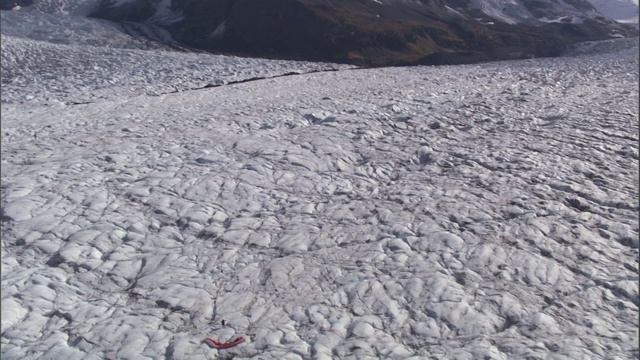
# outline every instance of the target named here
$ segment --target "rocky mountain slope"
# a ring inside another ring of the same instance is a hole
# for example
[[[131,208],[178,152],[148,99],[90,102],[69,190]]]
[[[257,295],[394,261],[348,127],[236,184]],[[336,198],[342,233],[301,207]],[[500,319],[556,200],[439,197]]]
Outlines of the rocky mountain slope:
[[[637,4],[630,0],[620,0],[604,3],[593,0],[472,0],[424,0],[416,1],[394,0],[215,0],[95,0],[79,1],[57,0],[2,0],[2,10],[31,5],[47,13],[53,12],[95,17],[119,22],[127,33],[166,43],[180,43],[184,46],[216,52],[265,57],[353,63],[363,65],[449,64],[557,55],[567,43],[638,35],[637,27],[623,25],[605,16],[612,16],[631,23],[637,16]]]
[[[556,55],[563,44],[580,41],[608,39],[614,37],[637,35],[638,31],[604,17],[586,0],[563,1],[559,0],[514,1],[494,0],[427,0],[415,1],[393,0],[378,1],[368,0],[273,0],[269,1],[247,0],[178,0],[159,2],[140,0],[121,2],[103,0],[92,16],[116,21],[147,22],[163,26],[180,42],[196,48],[256,56],[346,62],[370,65],[427,64],[460,63]]]

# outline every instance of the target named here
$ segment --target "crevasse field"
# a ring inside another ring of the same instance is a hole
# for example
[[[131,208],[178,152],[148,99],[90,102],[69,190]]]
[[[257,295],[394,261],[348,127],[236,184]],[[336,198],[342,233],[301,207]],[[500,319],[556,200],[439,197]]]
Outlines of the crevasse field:
[[[1,354],[3,359],[520,359],[638,359],[638,195],[638,39],[627,39],[578,45],[559,58],[458,66],[357,69],[343,65],[254,59],[181,52],[123,34],[110,24],[84,18],[61,18],[22,11],[2,12],[2,251]],[[226,342],[241,335],[245,342],[219,351],[202,342],[207,337]]]

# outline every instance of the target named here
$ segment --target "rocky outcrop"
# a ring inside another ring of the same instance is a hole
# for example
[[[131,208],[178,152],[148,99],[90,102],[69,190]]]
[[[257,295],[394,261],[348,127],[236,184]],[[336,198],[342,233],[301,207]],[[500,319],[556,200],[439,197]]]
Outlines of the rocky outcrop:
[[[551,56],[567,44],[579,41],[608,39],[614,36],[637,36],[638,31],[601,16],[586,0],[559,1],[555,0],[522,1],[522,5],[517,7],[498,1],[424,0],[409,2],[400,1],[346,0],[220,0],[216,1],[194,0],[172,0],[169,11],[181,14],[181,19],[165,25],[175,39],[189,46],[216,52],[223,52],[253,56],[345,62],[367,65],[397,65],[421,63],[434,64],[462,63],[543,56]],[[151,0],[137,0],[114,6],[112,0],[104,0],[103,4],[93,16],[118,21],[141,21],[152,19],[159,10]]]

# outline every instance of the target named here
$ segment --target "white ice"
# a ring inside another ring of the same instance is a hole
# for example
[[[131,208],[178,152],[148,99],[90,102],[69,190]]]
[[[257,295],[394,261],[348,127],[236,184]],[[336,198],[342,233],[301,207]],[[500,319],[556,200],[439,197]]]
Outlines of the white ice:
[[[71,42],[42,41],[56,33],[22,35],[6,30],[7,12],[2,12],[2,283],[1,358],[86,359],[202,359],[217,358],[292,359],[449,358],[453,359],[576,358],[633,358],[638,356],[638,39],[624,39],[575,47],[566,57],[460,66],[353,69],[341,65],[250,59],[171,51],[121,35],[90,46],[78,28],[69,27]],[[247,340],[233,349],[215,350],[201,342],[206,336],[225,342],[241,335]]]

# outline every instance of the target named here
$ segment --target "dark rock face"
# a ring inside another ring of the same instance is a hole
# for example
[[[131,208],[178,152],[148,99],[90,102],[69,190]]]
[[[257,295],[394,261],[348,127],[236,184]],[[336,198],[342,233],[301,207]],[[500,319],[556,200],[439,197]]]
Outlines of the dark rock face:
[[[558,0],[527,0],[511,12],[505,6],[504,11],[516,20],[504,21],[482,11],[475,1],[459,0],[374,1],[370,0],[172,0],[170,11],[182,14],[182,20],[164,25],[176,39],[186,45],[215,52],[223,52],[254,56],[356,63],[366,65],[449,64],[545,56],[553,56],[566,44],[579,41],[608,39],[615,33],[625,36],[638,36],[637,30],[599,16],[587,0],[564,0],[560,6]],[[104,0],[101,7],[93,16],[116,21],[143,21],[152,17],[156,11],[153,0],[138,0],[114,7],[111,0]],[[540,18],[558,18],[565,14],[567,20],[550,23],[540,22]],[[584,15],[580,21],[570,20],[577,15]]]
[[[156,10],[150,0],[138,0],[119,4],[114,0],[103,0],[98,11],[91,16],[95,17],[118,22],[128,21],[129,22],[142,22],[148,19],[155,14]]]

